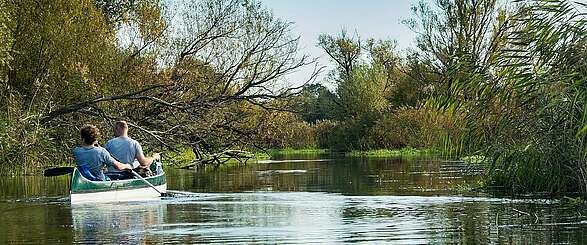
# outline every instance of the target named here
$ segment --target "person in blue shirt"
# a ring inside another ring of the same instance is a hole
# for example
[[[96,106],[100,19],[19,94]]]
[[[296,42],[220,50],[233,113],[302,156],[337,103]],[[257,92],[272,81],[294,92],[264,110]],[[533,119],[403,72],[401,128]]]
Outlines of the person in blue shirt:
[[[103,166],[109,167],[119,170],[133,170],[131,165],[122,163],[114,159],[107,150],[97,145],[97,141],[100,136],[100,132],[98,128],[92,125],[86,125],[81,129],[82,147],[76,147],[73,152],[75,157],[76,164],[80,170],[83,169],[87,170],[91,176],[84,176],[87,178],[95,178],[91,180],[107,180],[102,171]]]
[[[109,140],[105,146],[106,150],[116,159],[121,162],[131,164],[133,168],[143,168],[148,169],[153,162],[160,160],[160,153],[155,153],[150,157],[146,157],[143,152],[141,145],[135,140],[128,136],[128,124],[124,121],[118,121],[115,123],[114,134],[115,138]],[[115,167],[109,167],[108,172],[116,172]]]

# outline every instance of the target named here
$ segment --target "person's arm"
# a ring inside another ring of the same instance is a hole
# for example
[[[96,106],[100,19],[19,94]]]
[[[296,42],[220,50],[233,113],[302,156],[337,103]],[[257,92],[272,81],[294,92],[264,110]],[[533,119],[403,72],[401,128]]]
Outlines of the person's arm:
[[[138,156],[137,155],[137,160],[138,160],[141,166],[145,167],[149,167],[153,162],[154,161],[160,159],[160,155],[159,153],[155,153],[150,157],[146,157],[142,154]]]
[[[126,164],[119,162],[115,160],[114,159],[113,165],[115,169],[120,170],[132,170],[132,166],[130,164]]]
[[[145,157],[142,150],[142,147],[138,143],[136,144],[137,150],[137,155],[136,157],[141,166],[147,168],[145,167],[149,167],[153,162],[153,161],[158,160],[160,159],[160,155],[159,153],[155,153],[150,157]]]

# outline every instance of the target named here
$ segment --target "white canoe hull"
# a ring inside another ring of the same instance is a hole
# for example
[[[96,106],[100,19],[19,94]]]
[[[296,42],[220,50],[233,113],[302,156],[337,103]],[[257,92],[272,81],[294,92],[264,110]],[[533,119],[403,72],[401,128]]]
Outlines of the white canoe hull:
[[[153,200],[159,200],[161,195],[151,187],[147,187],[143,188],[123,190],[115,190],[102,192],[84,193],[71,193],[71,204],[95,203],[118,202],[146,201]],[[167,189],[167,184],[162,184],[164,185],[155,186],[160,193],[165,193]]]

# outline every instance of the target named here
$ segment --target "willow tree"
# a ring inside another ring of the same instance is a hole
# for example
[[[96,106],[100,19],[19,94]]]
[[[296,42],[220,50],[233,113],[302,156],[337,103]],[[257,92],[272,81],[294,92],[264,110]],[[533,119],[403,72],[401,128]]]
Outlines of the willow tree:
[[[337,36],[322,34],[319,39],[319,45],[333,62],[335,66],[328,77],[337,85],[332,99],[333,105],[331,109],[334,117],[339,123],[334,132],[337,144],[330,147],[350,149],[365,148],[369,147],[364,141],[365,134],[391,107],[392,94],[396,91],[400,82],[399,76],[400,59],[395,50],[395,42],[369,39],[364,42],[358,37],[352,36],[343,31]]]
[[[243,115],[236,111],[243,102],[263,106],[272,100],[290,96],[298,92],[299,87],[291,87],[283,77],[303,66],[313,63],[307,56],[298,53],[298,38],[291,35],[291,23],[279,19],[257,2],[234,0],[207,0],[163,3],[167,12],[161,12],[165,21],[158,25],[159,18],[141,20],[123,27],[135,39],[129,39],[123,44],[128,50],[128,56],[121,65],[121,79],[128,81],[126,87],[113,86],[111,94],[105,93],[85,101],[61,106],[45,114],[40,122],[59,125],[64,121],[69,121],[81,114],[108,120],[127,119],[136,130],[159,144],[172,148],[178,145],[185,145],[208,151],[213,151],[243,143],[247,138],[237,126]],[[142,26],[153,27],[158,31],[143,31]],[[307,79],[311,79],[316,75],[311,73]],[[153,25],[147,21],[157,21]]]
[[[177,148],[184,146],[211,151],[247,144],[248,134],[241,123],[247,115],[239,109],[247,105],[269,108],[272,100],[292,96],[299,92],[299,88],[291,86],[284,77],[300,67],[312,64],[314,60],[298,53],[298,37],[291,35],[291,24],[276,17],[259,3],[242,0],[163,1],[153,0],[136,0],[16,1],[9,0],[1,3],[0,23],[1,89],[2,113],[0,117],[0,162],[26,165],[31,168],[55,161],[67,161],[70,157],[70,149],[78,141],[77,128],[87,122],[108,128],[114,120],[128,120],[135,137],[147,142],[148,148],[159,147]],[[309,74],[308,81],[316,75]]]

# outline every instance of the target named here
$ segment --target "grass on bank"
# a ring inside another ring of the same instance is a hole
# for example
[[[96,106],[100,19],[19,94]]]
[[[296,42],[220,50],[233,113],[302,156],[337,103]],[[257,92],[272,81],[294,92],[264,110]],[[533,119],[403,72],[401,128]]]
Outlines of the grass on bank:
[[[327,149],[297,149],[285,148],[283,149],[271,149],[264,151],[254,152],[247,156],[248,159],[240,161],[227,155],[221,155],[220,158],[228,160],[221,165],[226,166],[231,166],[243,164],[243,163],[248,164],[255,163],[261,160],[268,160],[276,156],[303,155],[314,155],[327,154],[331,152]],[[180,153],[170,153],[167,161],[167,165],[179,167],[184,166],[188,164],[192,161],[196,159],[196,156],[192,149],[187,149]],[[209,157],[209,155],[204,155],[205,159]]]
[[[465,156],[460,158],[460,160],[464,161],[471,164],[488,164],[490,160],[489,158],[481,155],[473,155],[469,156]]]
[[[198,160],[196,155],[192,149],[186,149],[181,152],[170,152],[162,159],[163,164],[169,166],[180,168],[187,166],[193,163],[193,161]],[[240,161],[228,155],[222,155],[217,157],[224,163],[221,165],[227,165],[231,166],[233,165],[237,165],[243,162],[249,163],[257,161],[256,156],[252,154],[246,158]],[[203,157],[205,159],[210,159],[212,155],[204,154]],[[209,165],[214,165],[213,163]]]
[[[280,155],[278,156],[297,155],[313,155],[328,154],[332,152],[328,149],[308,148],[300,149],[285,148],[281,149],[270,149],[266,151],[268,153],[261,152],[261,154],[264,154],[270,156],[275,156]]]
[[[312,148],[308,149],[292,149],[288,148],[284,149],[275,149],[267,150],[269,156],[277,156],[300,155],[309,155],[332,154],[342,154],[349,157],[375,157],[373,158],[382,157],[408,157],[425,156],[438,155],[441,153],[439,151],[431,149],[418,149],[407,147],[408,148],[396,149],[380,149],[376,150],[356,151],[350,151],[346,152],[342,151],[335,151],[328,149],[316,149]]]
[[[246,161],[246,163],[254,163],[260,160],[267,160],[277,156],[313,155],[336,154],[341,154],[348,157],[364,157],[373,158],[396,157],[409,157],[430,156],[439,155],[440,151],[429,149],[421,149],[407,148],[391,150],[389,149],[385,149],[362,151],[338,152],[327,149],[319,149],[313,148],[299,149],[285,148],[283,149],[271,149],[264,151],[252,153]],[[167,158],[164,162],[164,164],[178,167],[185,166],[196,159],[196,155],[190,148],[180,153],[169,153]],[[228,166],[241,164],[243,162],[229,156],[221,156],[222,159],[229,159],[223,164]],[[203,157],[210,157],[206,155]]]
[[[345,153],[345,156],[356,157],[371,157],[375,158],[384,157],[413,157],[424,156],[439,155],[441,152],[431,149],[425,149],[405,148],[400,149],[396,149],[392,150],[388,149],[370,150],[366,151],[353,151]]]

